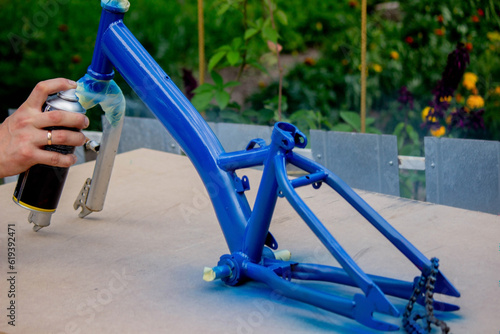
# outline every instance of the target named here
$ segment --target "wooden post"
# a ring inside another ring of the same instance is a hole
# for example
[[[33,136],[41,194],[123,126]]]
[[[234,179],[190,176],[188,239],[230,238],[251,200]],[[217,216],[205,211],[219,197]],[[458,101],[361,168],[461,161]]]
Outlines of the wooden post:
[[[204,83],[205,69],[205,61],[204,38],[204,19],[203,0],[198,0],[198,37],[199,59],[199,85],[202,85]]]
[[[367,11],[367,0],[362,0],[361,23],[361,101],[360,108],[361,116],[360,114],[361,122],[361,132],[364,133],[366,132],[366,86],[367,74],[366,53],[367,35],[366,31]]]

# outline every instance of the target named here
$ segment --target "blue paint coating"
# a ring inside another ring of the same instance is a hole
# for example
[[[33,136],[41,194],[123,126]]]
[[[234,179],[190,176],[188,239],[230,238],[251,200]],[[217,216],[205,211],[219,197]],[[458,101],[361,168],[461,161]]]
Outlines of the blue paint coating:
[[[105,9],[112,12],[123,13],[127,12],[130,8],[130,4],[128,0],[102,0],[101,2],[101,6]]]
[[[79,80],[78,79],[76,93],[79,99],[80,104],[86,109],[89,109],[99,104],[102,108],[108,121],[113,127],[117,125],[124,116],[126,107],[126,104],[124,96],[121,90],[114,80],[100,80],[93,78],[91,75],[87,74]]]

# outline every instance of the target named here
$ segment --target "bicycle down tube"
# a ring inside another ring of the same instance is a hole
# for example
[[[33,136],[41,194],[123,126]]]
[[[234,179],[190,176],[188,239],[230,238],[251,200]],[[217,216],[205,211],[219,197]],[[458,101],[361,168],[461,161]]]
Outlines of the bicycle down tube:
[[[84,81],[91,83],[80,86],[79,94],[94,94],[113,78],[115,68],[176,140],[194,165],[204,184],[211,200],[230,253],[222,256],[216,266],[205,270],[205,280],[222,279],[227,285],[236,285],[250,279],[262,282],[290,297],[345,316],[378,330],[397,330],[399,326],[373,319],[373,311],[398,317],[400,313],[387,298],[386,294],[410,300],[417,284],[365,274],[300,198],[293,188],[310,185],[317,188],[323,183],[335,190],[404,254],[421,272],[426,279],[433,271],[432,263],[339,178],[319,164],[293,153],[294,147],[306,147],[307,139],[294,125],[280,122],[275,125],[269,145],[260,139],[252,140],[245,150],[226,153],[216,136],[200,114],[128,29],[122,19],[129,6],[128,1],[103,0],[101,18],[93,58]],[[342,269],[312,264],[299,264],[276,252],[278,245],[269,231],[275,205],[279,197],[285,198],[340,264]],[[101,146],[109,145],[108,151],[99,153],[94,176],[102,169],[107,171],[101,179],[86,182],[74,208],[82,207],[82,216],[102,209],[113,160],[104,156],[115,155],[124,115],[120,110],[112,122],[113,134],[106,136],[111,144],[103,142]],[[358,287],[364,293],[355,295],[353,300],[339,297],[293,283],[291,278],[319,280]],[[244,192],[250,188],[247,177],[240,178],[236,173],[238,169],[261,165],[265,166],[253,209],[249,204]],[[434,291],[458,297],[459,293],[439,270]],[[294,180],[288,179],[285,166],[289,162],[310,174]],[[457,310],[458,306],[434,301],[435,307],[445,310]],[[414,299],[423,305],[422,295],[418,294]],[[93,187],[102,187],[102,192],[92,192]],[[106,85],[106,95],[110,91],[117,92]],[[94,206],[90,203],[94,200],[100,204]],[[424,332],[416,327],[415,333]]]

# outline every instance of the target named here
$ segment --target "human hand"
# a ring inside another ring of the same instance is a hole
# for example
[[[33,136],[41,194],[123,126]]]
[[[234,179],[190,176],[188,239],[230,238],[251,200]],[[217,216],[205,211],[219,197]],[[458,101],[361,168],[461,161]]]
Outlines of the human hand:
[[[68,167],[76,163],[76,157],[73,153],[65,155],[60,153],[44,150],[44,146],[48,144],[48,131],[43,129],[47,127],[58,126],[82,130],[89,125],[89,120],[85,115],[68,111],[54,110],[47,112],[42,112],[42,107],[48,96],[60,91],[76,88],[76,83],[68,79],[58,78],[39,82],[25,102],[10,116],[0,125],[0,178],[15,175],[25,171],[35,164],[42,164],[60,167]],[[52,130],[52,145],[83,146],[86,137],[80,132],[60,129],[62,130]]]

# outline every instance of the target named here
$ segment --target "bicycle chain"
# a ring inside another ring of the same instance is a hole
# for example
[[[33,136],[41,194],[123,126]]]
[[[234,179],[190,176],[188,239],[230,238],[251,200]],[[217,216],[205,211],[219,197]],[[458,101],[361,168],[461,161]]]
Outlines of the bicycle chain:
[[[412,334],[423,334],[431,332],[431,325],[433,324],[441,328],[442,333],[449,334],[450,329],[445,322],[436,318],[434,314],[433,300],[433,296],[439,264],[439,259],[435,258],[431,258],[432,266],[430,274],[426,276],[427,275],[422,274],[414,290],[403,315],[403,326],[407,333]],[[424,294],[425,298],[425,306],[426,314],[423,315],[419,314],[412,315],[413,306],[420,295],[425,284],[425,290]],[[425,330],[416,322],[422,319],[426,320],[426,326]]]

